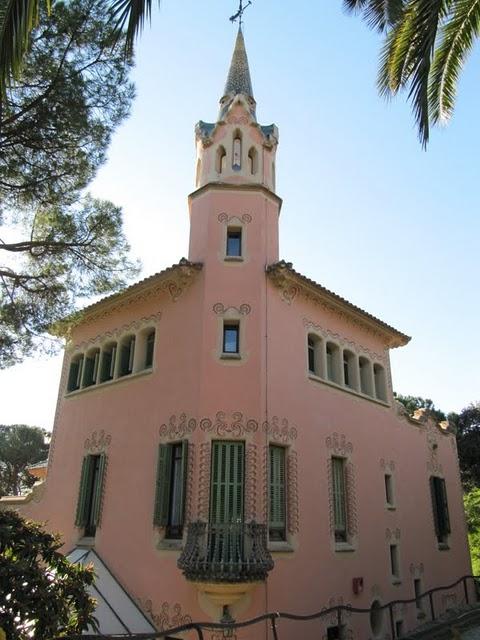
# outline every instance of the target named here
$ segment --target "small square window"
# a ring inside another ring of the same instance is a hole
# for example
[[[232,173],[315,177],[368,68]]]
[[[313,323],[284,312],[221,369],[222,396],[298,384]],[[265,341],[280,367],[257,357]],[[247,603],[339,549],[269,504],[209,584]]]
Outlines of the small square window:
[[[239,324],[224,324],[223,333],[223,352],[230,354],[239,354]]]
[[[227,229],[226,255],[228,257],[242,257],[242,231],[239,229]]]

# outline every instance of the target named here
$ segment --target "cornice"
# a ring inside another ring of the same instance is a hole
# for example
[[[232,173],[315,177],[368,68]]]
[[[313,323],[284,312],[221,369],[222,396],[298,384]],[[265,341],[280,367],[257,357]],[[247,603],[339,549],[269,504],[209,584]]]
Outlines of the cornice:
[[[195,277],[197,272],[201,270],[203,265],[199,263],[193,263],[183,258],[178,263],[160,272],[142,280],[119,292],[111,295],[69,316],[52,327],[49,332],[60,337],[68,337],[73,327],[106,317],[121,309],[130,307],[149,298],[166,292],[170,297],[172,302],[176,302]]]
[[[306,299],[318,304],[325,309],[334,313],[349,322],[359,326],[364,330],[382,340],[388,348],[392,348],[405,345],[410,341],[410,337],[400,332],[384,322],[319,284],[297,272],[293,269],[292,264],[282,260],[267,267],[266,271],[268,276],[276,287],[279,288],[282,299],[289,304],[293,303],[297,295],[301,295]]]
[[[210,190],[219,191],[231,191],[256,192],[260,192],[278,205],[280,214],[283,200],[267,187],[261,184],[235,184],[223,182],[209,182],[188,195],[188,203],[190,207],[193,200],[199,196]]]

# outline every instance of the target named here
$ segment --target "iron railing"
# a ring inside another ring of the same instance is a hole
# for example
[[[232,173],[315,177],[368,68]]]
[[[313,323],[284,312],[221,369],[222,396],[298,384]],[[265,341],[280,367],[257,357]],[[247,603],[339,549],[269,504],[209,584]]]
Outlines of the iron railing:
[[[264,581],[274,565],[272,558],[267,548],[266,526],[255,522],[245,523],[219,524],[207,523],[198,521],[189,525],[185,547],[178,560],[178,566],[183,572],[187,579],[191,581],[224,582],[231,583]]]
[[[285,612],[270,612],[242,622],[215,623],[211,622],[193,622],[165,630],[153,633],[127,634],[111,636],[98,634],[92,635],[78,635],[64,636],[55,640],[119,640],[124,638],[132,640],[155,640],[170,637],[190,631],[195,632],[197,640],[205,640],[204,631],[214,631],[222,633],[225,638],[231,637],[237,629],[250,627],[266,622],[271,629],[273,640],[280,640],[278,622],[283,619],[292,621],[305,622],[328,617],[335,618],[335,624],[341,627],[345,620],[353,614],[371,614],[371,608],[365,609],[353,607],[349,605],[339,605],[334,607],[325,608],[318,612],[306,615],[302,615]],[[465,605],[469,605],[471,601],[468,586],[468,581],[472,581],[475,588],[475,602],[478,602],[477,587],[480,581],[480,576],[466,575],[451,584],[433,588],[411,599],[392,601],[376,609],[389,611],[391,637],[395,639],[394,605],[417,604],[420,599],[428,598],[430,609],[430,620],[434,621],[438,618],[434,603],[433,594],[454,588],[461,584],[463,585]],[[296,637],[302,637],[298,633]]]

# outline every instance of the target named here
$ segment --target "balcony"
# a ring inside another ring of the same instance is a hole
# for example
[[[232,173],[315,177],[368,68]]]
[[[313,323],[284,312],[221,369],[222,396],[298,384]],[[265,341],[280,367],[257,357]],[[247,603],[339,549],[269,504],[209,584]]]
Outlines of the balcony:
[[[208,524],[199,521],[189,524],[186,544],[177,564],[188,580],[194,582],[199,590],[205,593],[216,605],[229,606],[242,597],[257,584],[265,581],[274,564],[267,547],[266,526],[254,522],[227,524]]]

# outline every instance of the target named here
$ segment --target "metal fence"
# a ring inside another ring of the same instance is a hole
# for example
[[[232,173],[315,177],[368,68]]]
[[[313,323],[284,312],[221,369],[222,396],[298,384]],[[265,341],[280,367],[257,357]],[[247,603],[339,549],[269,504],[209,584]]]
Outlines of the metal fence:
[[[226,638],[231,637],[236,630],[254,626],[265,622],[270,629],[274,640],[281,640],[278,622],[283,619],[292,621],[303,622],[325,618],[329,616],[336,621],[336,626],[341,629],[347,616],[351,618],[351,614],[366,615],[371,615],[372,608],[365,609],[353,607],[349,605],[337,605],[311,614],[303,615],[286,612],[270,612],[242,622],[226,622],[222,623],[204,622],[193,622],[165,630],[153,633],[149,633],[114,635],[78,635],[59,638],[56,640],[108,640],[126,638],[132,638],[136,640],[151,640],[165,638],[170,638],[178,634],[190,631],[195,632],[197,640],[205,640],[205,631],[211,631],[220,633]],[[480,582],[480,577],[471,575],[465,575],[452,584],[439,586],[422,593],[411,599],[400,599],[375,607],[375,611],[388,611],[390,626],[391,639],[397,638],[395,626],[394,607],[398,605],[417,604],[421,600],[427,600],[429,605],[430,613],[429,621],[435,621],[440,616],[434,601],[434,594],[463,585],[464,604],[469,605],[478,602],[479,598],[478,586]],[[469,592],[469,582],[474,586],[472,590],[474,597]]]

